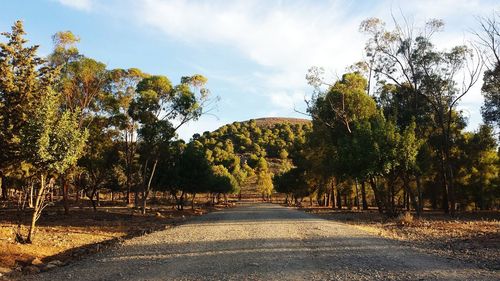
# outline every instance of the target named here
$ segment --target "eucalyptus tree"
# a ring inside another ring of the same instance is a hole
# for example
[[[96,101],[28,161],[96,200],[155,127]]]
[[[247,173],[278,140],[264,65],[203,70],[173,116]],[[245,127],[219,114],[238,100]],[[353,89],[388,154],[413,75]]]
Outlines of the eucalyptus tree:
[[[320,149],[325,158],[321,161],[325,167],[326,171],[321,169],[317,170],[324,177],[326,183],[328,176],[326,175],[330,170],[330,178],[335,177],[337,180],[329,179],[331,183],[339,183],[339,179],[357,178],[363,182],[366,178],[366,174],[363,169],[356,167],[355,163],[364,164],[369,163],[364,160],[362,154],[356,154],[354,150],[357,147],[349,146],[342,146],[341,142],[353,142],[354,124],[368,120],[379,113],[374,99],[367,94],[367,80],[359,73],[348,73],[343,75],[341,79],[333,84],[324,81],[323,75],[322,71],[316,68],[311,70],[307,77],[310,84],[315,87],[315,94],[308,105],[308,113],[313,117],[313,131],[309,136],[309,142],[314,144],[311,155],[317,155]],[[361,158],[349,164],[346,164],[346,155],[350,154]],[[333,185],[333,187],[337,192],[332,191],[332,195],[340,202],[340,189]],[[327,89],[321,89],[321,85],[326,85]],[[354,151],[345,150],[346,147]],[[344,149],[343,154],[339,153]],[[340,207],[339,203],[336,207]]]
[[[86,144],[85,153],[78,161],[78,167],[82,168],[79,174],[79,188],[82,189],[90,200],[94,211],[96,211],[97,204],[96,200],[101,189],[112,186],[114,181],[118,181],[116,172],[119,172],[120,167],[119,149],[118,144],[114,141],[117,139],[118,131],[109,129],[109,118],[102,116],[94,117],[91,123],[87,127],[90,137]]]
[[[57,91],[61,93],[61,108],[75,113],[79,111],[78,118],[79,129],[83,130],[91,124],[94,118],[98,118],[106,109],[106,101],[109,95],[107,89],[109,82],[109,74],[105,64],[84,56],[80,54],[76,44],[80,41],[79,37],[75,35],[70,31],[63,31],[55,33],[52,38],[54,46],[52,52],[48,57],[50,66],[60,69],[60,74],[54,87]],[[69,213],[68,197],[70,181],[76,177],[75,171],[76,167],[70,167],[62,177],[63,202],[65,213]]]
[[[377,79],[385,79],[401,88],[406,87],[409,95],[414,95],[413,100],[424,99],[432,110],[434,129],[440,132],[441,140],[440,152],[442,161],[442,177],[445,184],[443,192],[446,203],[444,207],[445,212],[451,211],[452,216],[455,211],[455,203],[453,165],[451,158],[451,148],[453,144],[452,129],[454,120],[453,115],[459,100],[471,90],[480,77],[482,63],[478,55],[478,49],[474,46],[455,46],[449,50],[437,51],[432,43],[433,36],[445,26],[441,20],[429,20],[424,27],[418,29],[409,24],[406,18],[403,25],[394,19],[395,30],[387,30],[384,22],[376,18],[372,18],[362,22],[361,30],[370,36],[366,46],[367,55],[372,57],[374,64],[373,68]]]
[[[213,102],[210,98],[208,89],[205,86],[207,79],[200,75],[195,75],[188,77],[182,77],[179,85],[173,86],[168,78],[164,76],[153,75],[145,78],[140,81],[137,86],[137,97],[131,102],[128,112],[132,119],[138,121],[140,125],[138,132],[141,141],[140,156],[141,160],[142,188],[142,211],[145,212],[147,197],[151,189],[151,184],[155,175],[162,147],[169,145],[175,136],[178,129],[189,121],[196,120],[202,115]]]
[[[121,154],[121,162],[123,162],[123,168],[125,175],[126,203],[131,205],[131,190],[133,186],[137,186],[139,181],[138,177],[134,176],[138,174],[138,166],[137,139],[138,121],[133,119],[129,113],[129,109],[134,99],[138,98],[137,86],[140,81],[149,75],[136,68],[128,69],[115,69],[110,71],[110,82],[108,86],[111,96],[109,103],[111,111],[111,126],[120,133],[118,137]]]
[[[68,30],[69,31],[62,31],[55,33],[52,37],[53,44],[54,48],[52,53],[48,56],[48,60],[49,64],[53,67],[61,67],[63,74],[67,69],[67,67],[70,63],[75,61],[82,57],[76,45],[76,44],[80,42],[80,38]]]
[[[500,14],[497,12],[493,12],[492,16],[485,18],[479,18],[479,22],[481,27],[479,31],[475,31],[474,33],[477,37],[477,42],[482,48],[483,55],[487,69],[484,73],[482,91],[485,99],[484,104],[481,109],[484,121],[495,126],[497,130],[500,129]]]

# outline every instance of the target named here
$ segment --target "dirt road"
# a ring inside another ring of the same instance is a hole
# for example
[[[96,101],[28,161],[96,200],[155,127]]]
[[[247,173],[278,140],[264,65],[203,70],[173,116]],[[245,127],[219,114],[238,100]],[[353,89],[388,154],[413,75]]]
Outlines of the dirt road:
[[[418,252],[413,249],[402,246],[396,242],[387,240],[365,233],[351,226],[321,219],[303,212],[269,204],[247,204],[234,208],[216,212],[194,219],[183,225],[127,241],[122,247],[102,253],[64,267],[35,276],[35,280],[254,280],[500,280],[500,272],[482,270],[470,265]]]

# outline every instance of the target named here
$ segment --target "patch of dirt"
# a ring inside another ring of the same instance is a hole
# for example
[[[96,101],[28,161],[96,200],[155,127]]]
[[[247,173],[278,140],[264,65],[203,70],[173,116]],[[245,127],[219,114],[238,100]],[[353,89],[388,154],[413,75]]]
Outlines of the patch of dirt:
[[[168,207],[153,207],[147,214],[143,215],[137,210],[125,207],[100,207],[96,213],[89,208],[73,208],[67,216],[58,208],[47,209],[42,216],[37,224],[37,229],[34,244],[24,244],[16,243],[15,236],[18,227],[16,223],[19,219],[25,223],[21,225],[21,230],[24,236],[28,230],[29,212],[20,217],[14,209],[0,210],[0,260],[0,281],[3,276],[21,274],[24,268],[41,261],[40,267],[54,261],[59,261],[64,264],[87,255],[118,244],[125,239],[138,236],[158,230],[162,230],[179,223],[190,217],[202,215],[214,209],[220,209],[225,206],[195,208],[195,210],[187,209],[183,211],[178,211]]]
[[[329,208],[302,208],[307,212],[315,214],[327,219],[338,221],[349,224],[368,232],[390,239],[397,240],[412,247],[431,253],[476,264],[480,267],[496,270],[500,269],[500,226],[500,212],[481,212],[460,214],[454,219],[436,212],[425,213],[420,219],[409,217],[403,217],[392,219],[386,219],[375,210],[363,211],[333,210]]]

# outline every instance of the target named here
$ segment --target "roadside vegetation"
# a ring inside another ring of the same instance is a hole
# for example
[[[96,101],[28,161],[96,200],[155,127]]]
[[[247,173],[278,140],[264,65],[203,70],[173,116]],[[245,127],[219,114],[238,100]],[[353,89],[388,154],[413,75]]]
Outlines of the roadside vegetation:
[[[480,247],[464,247],[465,251],[481,253],[488,268],[499,254],[500,160],[500,31],[498,13],[489,18],[479,18],[483,30],[477,30],[476,41],[444,50],[437,49],[433,43],[445,26],[441,20],[431,20],[419,28],[393,21],[392,27],[376,18],[364,20],[359,28],[367,37],[364,61],[354,63],[339,79],[329,79],[322,68],[313,66],[305,77],[314,90],[304,113],[311,119],[266,118],[228,124],[214,131],[196,134],[187,142],[178,138],[176,133],[183,126],[213,111],[219,99],[207,88],[207,78],[199,74],[190,74],[173,83],[167,76],[146,73],[136,68],[111,70],[103,63],[81,54],[78,48],[79,37],[69,31],[54,33],[52,53],[44,58],[37,56],[37,47],[28,44],[22,22],[18,20],[0,41],[0,247],[7,251],[0,253],[0,267],[12,269],[70,256],[89,245],[131,236],[170,225],[185,217],[232,205],[231,201],[248,199],[277,202],[300,207],[311,207],[313,212],[358,225],[384,236],[422,244],[443,241],[439,247],[468,239]],[[473,132],[466,131],[467,115],[459,106],[461,99],[477,86],[481,87],[485,102],[481,110],[484,122]],[[347,220],[343,211],[354,217]],[[43,267],[31,268],[34,272]]]

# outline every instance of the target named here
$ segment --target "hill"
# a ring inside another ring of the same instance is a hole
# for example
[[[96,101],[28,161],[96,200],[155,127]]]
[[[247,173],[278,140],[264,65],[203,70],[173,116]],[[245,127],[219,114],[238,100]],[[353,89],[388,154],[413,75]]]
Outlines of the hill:
[[[260,169],[259,163],[264,162],[266,172],[278,174],[290,168],[293,156],[298,154],[305,142],[306,134],[311,131],[312,125],[310,120],[295,118],[284,118],[274,117],[272,118],[265,118],[253,119],[241,122],[235,122],[222,126],[213,132],[205,132],[201,135],[194,136],[193,141],[198,147],[203,147],[206,159],[214,166],[222,165],[236,178],[240,179],[241,190],[243,194],[255,194],[256,176]]]
[[[304,124],[310,124],[311,120],[301,118],[281,117],[265,117],[267,118],[262,118],[252,119],[255,120],[257,126],[262,127],[268,127],[277,124],[282,124],[287,123],[292,125],[297,124],[303,125]],[[248,122],[251,120],[246,120],[248,121],[244,121],[244,122]]]

